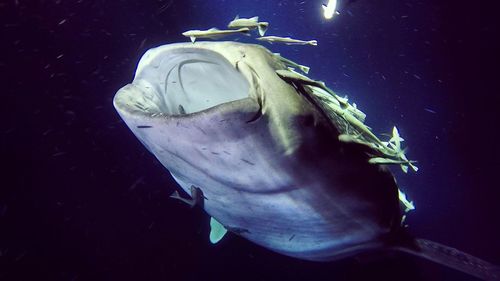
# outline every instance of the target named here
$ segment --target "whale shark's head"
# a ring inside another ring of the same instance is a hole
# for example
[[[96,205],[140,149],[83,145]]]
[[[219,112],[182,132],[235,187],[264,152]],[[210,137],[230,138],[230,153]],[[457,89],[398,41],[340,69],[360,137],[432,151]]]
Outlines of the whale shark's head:
[[[175,48],[169,47],[150,50],[146,53],[138,66],[134,80],[130,87],[137,87],[133,89],[122,89],[116,99],[117,108],[134,108],[148,114],[177,115],[199,112],[217,105],[241,99],[247,98],[249,94],[249,84],[228,60],[218,53],[204,48],[196,48],[192,45]],[[119,106],[124,99],[129,99],[130,105],[123,107]]]
[[[400,221],[396,184],[388,171],[368,163],[370,146],[339,140],[339,135],[357,127],[346,124],[350,113],[333,99],[330,106],[341,113],[335,120],[311,95],[316,90],[319,98],[326,93],[311,82],[306,86],[300,84],[301,77],[288,76],[288,81],[276,73],[288,69],[275,55],[262,46],[230,42],[198,42],[166,45],[148,51],[140,61],[133,82],[120,89],[114,99],[115,107],[130,129],[170,172],[179,185],[188,193],[193,185],[203,193],[204,209],[227,229],[270,249],[292,256],[313,260],[324,260],[341,256],[364,247],[372,247]]]

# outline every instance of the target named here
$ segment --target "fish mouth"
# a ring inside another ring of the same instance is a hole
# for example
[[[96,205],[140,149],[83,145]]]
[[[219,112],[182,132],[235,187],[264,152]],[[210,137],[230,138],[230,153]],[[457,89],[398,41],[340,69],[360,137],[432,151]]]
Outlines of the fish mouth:
[[[133,82],[118,91],[114,99],[114,104],[118,111],[150,116],[161,115],[181,115],[197,113],[222,104],[247,98],[249,97],[249,84],[245,77],[222,55],[214,51],[202,48],[188,47],[184,45],[176,48],[164,48],[160,47],[150,50],[144,55],[139,63]]]

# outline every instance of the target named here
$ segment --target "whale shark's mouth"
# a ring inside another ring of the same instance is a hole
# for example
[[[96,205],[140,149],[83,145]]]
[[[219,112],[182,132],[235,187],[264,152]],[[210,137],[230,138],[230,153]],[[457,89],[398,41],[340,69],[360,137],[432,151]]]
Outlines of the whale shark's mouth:
[[[141,112],[150,115],[160,114],[165,115],[176,115],[194,113],[225,103],[246,98],[249,94],[249,84],[245,78],[226,58],[214,51],[198,48],[181,47],[163,50],[159,48],[148,51],[141,60],[138,66],[133,83],[120,90],[120,103],[125,102],[128,111],[137,113]]]

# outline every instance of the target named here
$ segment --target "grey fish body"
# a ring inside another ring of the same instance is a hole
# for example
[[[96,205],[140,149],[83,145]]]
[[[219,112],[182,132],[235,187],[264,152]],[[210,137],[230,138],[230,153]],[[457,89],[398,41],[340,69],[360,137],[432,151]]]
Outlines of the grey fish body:
[[[317,40],[308,40],[308,41],[290,38],[290,37],[269,36],[262,36],[257,38],[256,39],[256,40],[269,42],[270,43],[282,43],[288,45],[306,45],[317,46]]]
[[[365,245],[379,244],[377,238],[389,231],[400,219],[396,185],[390,173],[368,163],[353,146],[337,141],[338,132],[322,114],[290,85],[275,74],[276,69],[283,67],[271,52],[260,46],[225,42],[210,44],[203,42],[197,44],[176,44],[159,47],[145,54],[139,65],[134,82],[118,91],[114,102],[120,114],[135,134],[169,171],[188,194],[192,185],[199,187],[206,198],[204,205],[207,212],[228,228],[247,229],[241,235],[258,244],[281,253],[310,260],[326,260]],[[221,77],[207,77],[209,83],[221,84],[221,91],[227,91],[230,100],[224,103],[198,105],[188,102],[210,91],[205,85],[187,85],[199,82],[198,71],[205,73],[221,73]],[[138,130],[134,124],[151,125],[155,130]],[[178,115],[178,104],[182,104],[186,114]],[[358,177],[360,173],[370,178],[370,183]],[[198,82],[188,80],[191,70]],[[234,81],[225,89],[222,82]],[[240,72],[234,67],[238,60]],[[349,180],[350,176],[359,180]]]
[[[356,128],[342,126],[349,118],[340,115],[335,122],[335,116],[315,98],[310,98],[314,93],[313,85],[300,84],[301,79],[285,81],[276,72],[287,68],[275,55],[262,46],[229,42],[201,42],[196,44],[185,43],[165,45],[148,51],[140,60],[133,82],[120,89],[114,97],[114,106],[129,128],[144,145],[168,170],[184,191],[189,194],[192,186],[199,188],[202,195],[204,210],[226,229],[270,250],[297,258],[316,261],[332,260],[368,251],[393,249],[412,253],[478,276],[497,277],[497,268],[485,262],[479,266],[474,265],[468,255],[463,261],[455,255],[450,257],[447,249],[406,236],[400,225],[402,214],[398,197],[398,188],[391,173],[382,166],[369,163],[369,159],[378,153],[371,146],[356,142],[339,141],[339,137]],[[150,126],[144,130],[137,126]]]

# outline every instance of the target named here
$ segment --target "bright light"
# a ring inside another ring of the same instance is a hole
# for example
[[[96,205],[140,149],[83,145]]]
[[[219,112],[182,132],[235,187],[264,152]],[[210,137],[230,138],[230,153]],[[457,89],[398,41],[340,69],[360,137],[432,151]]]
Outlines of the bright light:
[[[337,4],[337,0],[329,0],[328,4],[326,5],[322,5],[324,11],[323,12],[325,19],[332,19],[335,14],[339,14],[338,13],[336,10]]]

